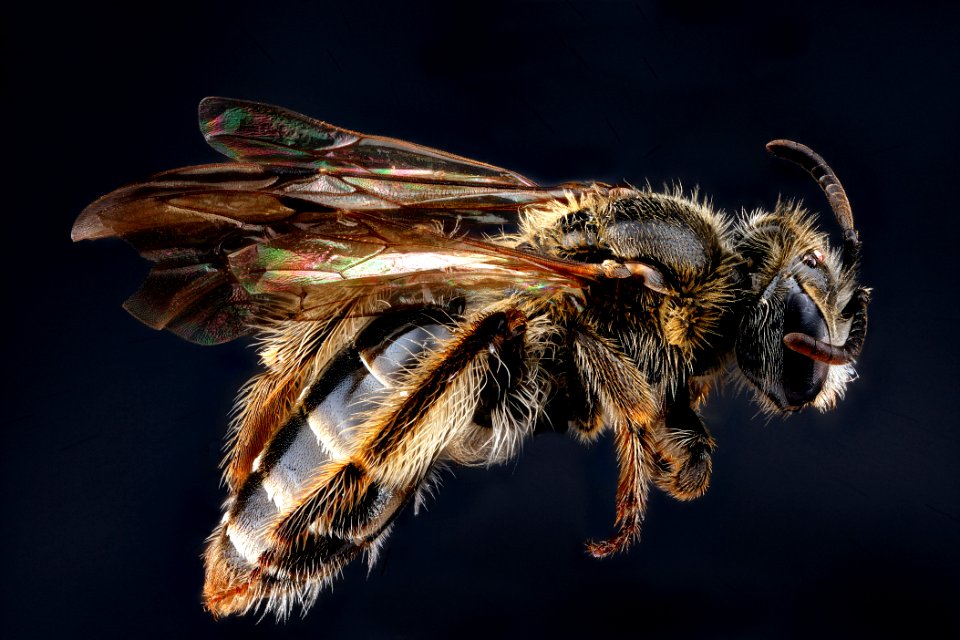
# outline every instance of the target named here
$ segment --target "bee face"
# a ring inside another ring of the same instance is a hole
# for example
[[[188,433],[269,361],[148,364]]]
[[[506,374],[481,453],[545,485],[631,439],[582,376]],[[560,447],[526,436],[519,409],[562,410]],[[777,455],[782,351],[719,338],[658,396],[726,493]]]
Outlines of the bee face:
[[[772,411],[793,412],[810,405],[822,410],[830,409],[843,394],[847,383],[854,375],[852,364],[860,349],[866,330],[866,307],[870,292],[856,284],[859,261],[859,240],[853,227],[849,204],[840,184],[820,157],[795,143],[781,144],[777,141],[767,147],[776,154],[799,163],[821,181],[844,232],[844,244],[841,251],[832,250],[825,235],[817,231],[810,217],[790,203],[780,206],[771,214],[757,213],[743,220],[735,231],[737,252],[743,261],[744,280],[749,291],[745,298],[735,349],[739,370],[754,389],[761,406]]]
[[[739,249],[745,260],[750,291],[738,332],[736,355],[739,368],[756,390],[761,404],[778,411],[789,412],[828,401],[824,393],[831,366],[785,347],[784,336],[797,333],[806,335],[818,341],[832,343],[839,332],[837,306],[839,266],[821,234],[817,233],[804,212],[788,207],[780,211],[752,216],[740,228]]]

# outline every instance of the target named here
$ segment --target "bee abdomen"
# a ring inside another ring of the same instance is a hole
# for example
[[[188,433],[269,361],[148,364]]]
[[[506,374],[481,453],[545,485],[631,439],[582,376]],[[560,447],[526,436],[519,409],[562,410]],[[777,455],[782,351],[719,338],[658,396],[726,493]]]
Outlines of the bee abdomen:
[[[211,571],[226,572],[228,584],[262,565],[277,543],[277,525],[304,501],[312,480],[328,465],[347,462],[358,446],[355,427],[390,395],[425,352],[450,336],[448,327],[436,322],[417,324],[425,319],[422,313],[387,315],[371,323],[352,343],[333,357],[312,385],[305,391],[293,412],[256,458],[251,472],[231,503],[209,552],[208,582],[212,580]],[[293,558],[272,558],[274,579],[290,572],[316,574],[327,561],[343,560],[329,567],[334,571],[362,548],[375,543],[393,517],[412,495],[412,491],[391,491],[371,482],[362,498],[351,505],[343,505],[341,519],[350,525],[345,532],[315,530],[311,538],[323,537],[323,541],[305,542],[315,552],[297,555],[307,564],[299,567]]]

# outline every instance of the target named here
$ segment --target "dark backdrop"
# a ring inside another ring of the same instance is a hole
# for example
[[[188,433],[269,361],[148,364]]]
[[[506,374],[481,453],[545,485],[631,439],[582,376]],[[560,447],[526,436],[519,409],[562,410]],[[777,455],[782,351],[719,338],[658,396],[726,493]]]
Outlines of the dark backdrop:
[[[84,2],[70,9],[22,1],[3,18],[5,339],[2,545],[4,556],[0,624],[7,639],[63,632],[211,638],[258,634],[312,637],[574,637],[588,632],[656,638],[835,637],[958,626],[958,420],[957,278],[958,10],[946,3],[914,2],[892,9],[808,1],[791,8],[658,2],[425,5],[355,2],[205,2],[186,9],[163,2],[109,9]],[[217,160],[196,130],[195,105],[204,95],[225,95],[279,104],[358,130],[405,138],[512,168],[543,183],[582,179],[698,185],[727,211],[772,206],[779,194],[802,198],[820,212],[827,206],[812,179],[767,157],[762,144],[778,136],[805,141],[830,160],[850,194],[865,245],[864,281],[876,288],[870,334],[855,383],[836,412],[765,421],[746,397],[729,390],[705,411],[719,442],[712,486],[705,498],[686,504],[654,495],[641,544],[627,555],[600,562],[585,557],[582,541],[611,532],[616,469],[610,441],[585,449],[566,436],[546,435],[529,442],[519,460],[492,470],[458,470],[424,514],[402,516],[381,561],[369,575],[358,562],[302,621],[211,620],[200,608],[203,539],[221,516],[218,459],[231,398],[256,365],[248,345],[200,348],[141,326],[119,307],[146,272],[146,265],[121,241],[70,245],[69,226],[84,205],[109,190],[167,168]]]

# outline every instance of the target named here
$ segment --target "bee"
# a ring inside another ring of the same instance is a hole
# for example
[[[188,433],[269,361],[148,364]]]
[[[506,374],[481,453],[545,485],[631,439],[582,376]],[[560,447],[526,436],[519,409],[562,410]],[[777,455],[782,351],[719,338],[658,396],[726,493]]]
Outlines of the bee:
[[[587,443],[611,431],[619,465],[614,534],[586,547],[597,558],[623,551],[638,540],[651,485],[683,501],[701,496],[709,485],[714,440],[698,412],[711,390],[728,378],[744,383],[769,413],[791,413],[808,406],[827,411],[842,397],[865,339],[870,290],[858,284],[861,245],[844,188],[823,159],[802,144],[777,139],[766,146],[774,155],[797,163],[818,180],[843,231],[842,245],[835,249],[800,205],[782,201],[771,211],[729,217],[697,194],[586,182],[543,188],[517,173],[419,145],[345,130],[275,106],[209,97],[198,108],[205,140],[233,161],[167,171],[104,196],[86,208],[73,226],[73,240],[122,237],[154,264],[145,283],[124,305],[138,320],[199,344],[217,344],[255,333],[263,368],[240,392],[222,467],[229,496],[205,552],[204,606],[216,616],[260,610],[284,617],[296,606],[307,609],[350,561],[364,553],[372,563],[402,508],[421,504],[443,465],[490,465],[511,459],[546,419]]]

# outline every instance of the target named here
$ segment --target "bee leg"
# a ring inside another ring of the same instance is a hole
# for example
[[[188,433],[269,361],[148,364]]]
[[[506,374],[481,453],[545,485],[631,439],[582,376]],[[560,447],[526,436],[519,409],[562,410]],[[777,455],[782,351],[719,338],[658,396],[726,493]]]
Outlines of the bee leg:
[[[290,414],[309,377],[313,361],[322,346],[334,352],[362,330],[370,321],[362,300],[349,299],[330,311],[332,321],[297,322],[297,331],[285,331],[274,328],[261,334],[263,339],[260,357],[266,369],[244,385],[237,400],[238,409],[231,426],[226,455],[222,463],[225,481],[234,492],[238,491],[252,471],[254,461],[277,431],[283,426],[283,419]]]
[[[690,388],[686,385],[668,404],[658,448],[657,468],[659,472],[655,479],[659,488],[680,500],[691,500],[703,495],[708,486],[712,469],[711,455],[715,448],[715,442],[703,421],[692,405]]]
[[[616,502],[616,515],[615,524],[617,531],[611,538],[598,542],[588,542],[587,547],[588,552],[597,559],[628,550],[630,545],[639,540],[647,502],[650,453],[644,429],[621,423],[614,426],[619,472]]]
[[[280,517],[273,530],[274,555],[285,553],[307,536],[328,533],[353,539],[367,535],[366,527],[384,495],[407,494],[422,482],[442,453],[457,445],[458,439],[475,427],[472,422],[486,373],[499,353],[512,341],[522,341],[526,328],[526,317],[517,309],[511,307],[487,313],[469,323],[466,329],[457,333],[427,357],[401,386],[359,427],[360,443],[350,460],[330,463],[321,470],[297,506]]]
[[[573,355],[584,388],[595,397],[614,433],[619,467],[619,475],[616,503],[616,534],[608,540],[588,543],[586,550],[595,557],[603,557],[625,550],[639,538],[647,501],[649,480],[654,476],[654,451],[651,428],[657,414],[656,394],[632,361],[613,344],[587,329],[578,329],[572,339]]]
[[[527,364],[528,350],[523,333],[519,333],[502,341],[492,356],[484,372],[472,421],[476,425],[493,430],[497,414],[512,415],[510,403],[511,393],[517,390],[528,376]]]

